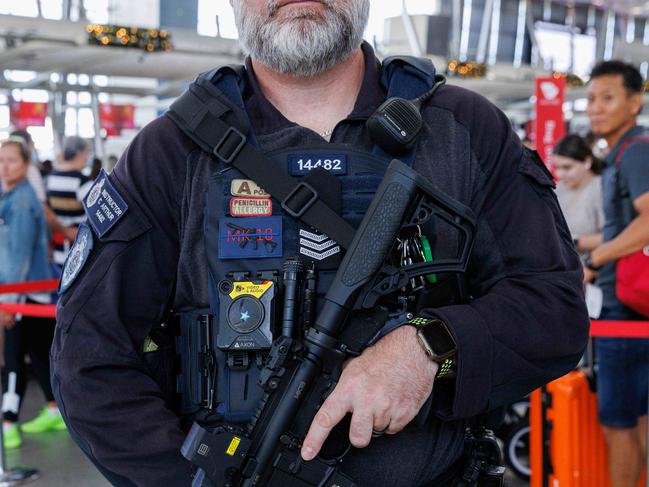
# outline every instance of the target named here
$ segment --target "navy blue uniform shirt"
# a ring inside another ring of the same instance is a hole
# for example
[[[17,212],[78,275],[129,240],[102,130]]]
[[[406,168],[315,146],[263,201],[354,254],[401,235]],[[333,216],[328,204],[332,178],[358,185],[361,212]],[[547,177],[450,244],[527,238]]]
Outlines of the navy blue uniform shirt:
[[[424,125],[413,167],[452,197],[471,207],[477,218],[477,236],[468,275],[473,300],[467,304],[443,307],[428,312],[447,322],[459,346],[457,380],[435,385],[433,406],[436,419],[427,431],[415,431],[412,425],[399,435],[374,440],[368,449],[355,452],[348,472],[363,485],[422,485],[458,458],[462,443],[464,420],[528,393],[532,389],[570,370],[578,362],[587,340],[588,320],[582,294],[581,267],[555,196],[552,179],[536,155],[523,148],[505,115],[480,95],[447,84],[423,108]],[[177,311],[208,306],[206,257],[202,228],[206,186],[215,166],[211,156],[199,150],[168,118],[161,117],[144,128],[127,149],[108,180],[129,206],[124,216],[97,241],[83,269],[59,302],[57,328],[52,353],[54,391],[74,437],[115,485],[189,485],[190,466],[178,453],[185,435],[166,395],[173,385],[171,366],[160,353],[143,353],[144,340],[172,308]],[[325,142],[314,132],[288,121],[263,97],[249,66],[245,104],[261,148],[265,151],[304,144]],[[363,123],[387,96],[380,84],[380,68],[371,50],[365,45],[366,73],[354,111],[336,126],[331,140],[368,150],[373,146]],[[359,471],[366,465],[373,475]]]

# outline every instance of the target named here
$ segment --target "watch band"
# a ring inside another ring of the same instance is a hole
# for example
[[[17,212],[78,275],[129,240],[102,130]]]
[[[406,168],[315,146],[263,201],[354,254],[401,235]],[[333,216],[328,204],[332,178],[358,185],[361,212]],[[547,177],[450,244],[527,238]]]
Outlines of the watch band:
[[[438,364],[439,366],[436,378],[440,378],[452,376],[455,371],[455,356],[457,351],[457,347],[454,339],[450,331],[444,322],[438,319],[434,318],[415,317],[405,323],[417,329],[417,337],[420,344],[430,359]]]
[[[440,321],[439,320],[430,318],[420,317],[415,317],[411,319],[405,324],[407,324],[413,326],[418,329],[421,328],[425,327],[431,324],[436,321]]]
[[[593,271],[597,272],[601,270],[602,266],[595,266],[593,262],[592,263],[591,255],[592,254],[588,253],[585,258],[583,264],[584,266]]]
[[[436,375],[436,379],[449,378],[455,376],[455,358],[446,358],[443,362],[439,363],[439,367],[438,371]]]

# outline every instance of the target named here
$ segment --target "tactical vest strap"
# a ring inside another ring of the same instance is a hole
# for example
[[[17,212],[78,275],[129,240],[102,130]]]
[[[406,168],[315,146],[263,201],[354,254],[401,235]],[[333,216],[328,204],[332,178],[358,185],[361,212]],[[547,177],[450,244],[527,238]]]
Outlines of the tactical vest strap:
[[[215,156],[223,162],[232,166],[259,184],[280,202],[286,213],[325,234],[344,248],[348,248],[351,243],[355,230],[352,226],[325,203],[313,187],[297,178],[287,175],[285,168],[267,158],[252,145],[245,134],[245,116],[241,114],[241,110],[232,104],[212,82],[200,76],[171,106],[167,114],[187,136],[191,138],[201,149]],[[226,123],[224,119],[234,114],[235,124]]]
[[[420,58],[409,56],[392,56],[385,59],[382,63],[382,69],[381,84],[387,92],[389,97],[399,97],[407,99],[412,99],[425,93],[431,89],[435,83],[436,79],[436,70],[431,60],[424,58]]]

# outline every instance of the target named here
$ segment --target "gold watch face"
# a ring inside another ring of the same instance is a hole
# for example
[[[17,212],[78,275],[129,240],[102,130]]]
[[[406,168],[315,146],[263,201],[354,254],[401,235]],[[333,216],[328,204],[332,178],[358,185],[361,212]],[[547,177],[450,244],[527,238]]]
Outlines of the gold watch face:
[[[420,344],[425,351],[429,358],[432,360],[434,359],[435,355],[432,349],[428,343],[425,337],[423,336],[422,329],[417,330],[417,337]]]

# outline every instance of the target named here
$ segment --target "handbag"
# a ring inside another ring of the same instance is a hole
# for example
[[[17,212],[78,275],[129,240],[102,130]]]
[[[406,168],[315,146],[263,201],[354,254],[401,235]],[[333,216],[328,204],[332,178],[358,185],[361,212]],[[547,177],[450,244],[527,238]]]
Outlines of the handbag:
[[[619,300],[625,305],[635,311],[649,318],[649,244],[639,251],[619,259],[616,270],[616,294]],[[620,149],[616,158],[616,165],[619,169],[621,162],[622,155],[629,145],[639,140],[649,141],[649,137],[645,136],[637,136],[629,139]]]
[[[616,275],[616,293],[619,300],[624,304],[633,310],[649,318],[649,245],[641,250],[620,259],[617,264]]]

